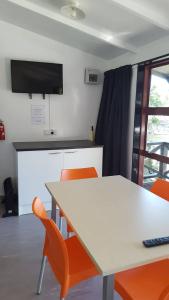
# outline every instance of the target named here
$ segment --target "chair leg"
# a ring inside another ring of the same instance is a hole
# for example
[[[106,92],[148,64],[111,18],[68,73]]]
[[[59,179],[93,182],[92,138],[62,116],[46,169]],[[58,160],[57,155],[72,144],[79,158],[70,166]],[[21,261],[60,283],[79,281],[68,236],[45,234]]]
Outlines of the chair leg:
[[[59,222],[59,229],[62,233],[62,217],[60,217]]]
[[[37,289],[37,294],[40,295],[42,287],[42,283],[43,279],[45,266],[46,262],[46,256],[43,256],[42,259],[40,271],[38,280]]]

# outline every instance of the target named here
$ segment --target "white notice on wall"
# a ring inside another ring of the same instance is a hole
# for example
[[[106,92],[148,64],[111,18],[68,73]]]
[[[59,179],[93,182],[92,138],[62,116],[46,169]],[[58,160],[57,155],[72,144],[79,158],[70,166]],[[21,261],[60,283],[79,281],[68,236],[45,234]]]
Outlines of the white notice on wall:
[[[32,104],[31,107],[31,117],[32,125],[38,125],[45,124],[45,105],[43,104]]]

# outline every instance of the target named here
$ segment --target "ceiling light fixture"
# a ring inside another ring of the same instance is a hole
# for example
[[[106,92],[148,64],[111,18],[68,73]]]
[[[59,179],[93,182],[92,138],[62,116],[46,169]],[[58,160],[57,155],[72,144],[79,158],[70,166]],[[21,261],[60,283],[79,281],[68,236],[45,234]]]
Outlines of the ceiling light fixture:
[[[70,18],[74,20],[79,20],[85,18],[85,13],[79,8],[77,3],[73,2],[70,3],[70,4],[62,6],[61,9],[61,13],[65,16]]]

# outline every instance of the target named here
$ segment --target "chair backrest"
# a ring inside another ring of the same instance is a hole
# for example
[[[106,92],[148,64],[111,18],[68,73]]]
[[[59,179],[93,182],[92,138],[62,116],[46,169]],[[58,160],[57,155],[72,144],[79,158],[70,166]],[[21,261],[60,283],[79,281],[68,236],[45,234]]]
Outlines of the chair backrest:
[[[98,175],[95,168],[93,167],[88,167],[90,168],[85,168],[69,169],[63,169],[61,172],[61,176],[60,180],[63,181],[70,180],[81,179],[94,178],[98,177]]]
[[[159,178],[159,179],[156,180],[152,186],[150,190],[150,191],[159,196],[162,198],[163,198],[168,201],[169,201],[169,182]]]
[[[49,219],[45,210],[44,206],[41,201],[37,196],[33,201],[32,206],[33,213],[40,219],[46,230],[46,235],[44,247],[44,256],[47,256],[52,269],[55,275],[57,280],[59,281],[62,286],[62,288],[67,287],[69,278],[68,276],[69,274],[69,265],[67,249],[65,243],[65,242],[57,226],[52,219]]]
[[[41,201],[38,197],[35,197],[32,204],[32,210],[35,215],[42,221],[43,219],[47,219],[48,218],[47,213],[43,204]]]

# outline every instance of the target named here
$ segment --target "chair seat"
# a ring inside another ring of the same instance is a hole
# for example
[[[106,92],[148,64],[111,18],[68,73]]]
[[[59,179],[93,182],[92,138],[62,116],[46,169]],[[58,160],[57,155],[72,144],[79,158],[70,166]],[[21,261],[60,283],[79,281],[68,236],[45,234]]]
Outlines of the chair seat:
[[[143,266],[139,267],[129,270],[120,272],[115,275],[115,288],[118,293],[126,300],[158,300],[162,292],[169,284],[169,259],[165,259],[160,261]]]
[[[81,244],[79,240],[76,236],[74,236],[64,241],[65,242],[67,247],[68,252],[68,256],[71,258],[69,262],[69,267],[70,267],[69,271],[70,281],[70,285],[72,286],[76,283],[89,278],[100,274],[98,270],[96,268],[94,264],[84,248]]]

